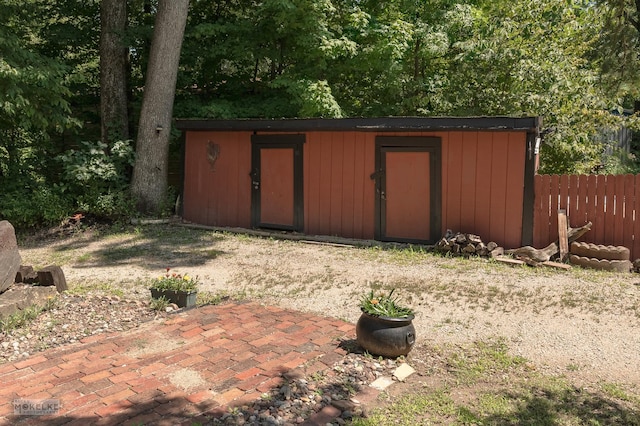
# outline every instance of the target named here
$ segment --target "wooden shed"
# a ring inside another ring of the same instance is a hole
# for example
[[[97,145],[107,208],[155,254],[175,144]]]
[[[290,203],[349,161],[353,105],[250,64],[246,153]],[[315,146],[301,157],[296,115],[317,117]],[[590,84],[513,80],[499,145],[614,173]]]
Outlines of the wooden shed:
[[[177,125],[185,139],[182,219],[199,224],[224,227],[259,228],[292,231],[308,234],[428,244],[434,243],[449,229],[458,232],[478,234],[484,241],[494,241],[507,248],[531,244],[533,228],[533,179],[535,171],[535,143],[540,123],[537,117],[414,118],[395,117],[389,118],[331,119],[231,120],[178,120]]]

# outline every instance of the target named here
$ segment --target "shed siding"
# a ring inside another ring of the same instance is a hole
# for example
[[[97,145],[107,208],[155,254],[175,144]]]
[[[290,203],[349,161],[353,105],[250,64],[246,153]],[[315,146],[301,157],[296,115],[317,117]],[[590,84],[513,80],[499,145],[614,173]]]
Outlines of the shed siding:
[[[476,229],[476,223],[482,223],[476,216],[480,211],[477,205],[480,201],[482,191],[486,189],[477,186],[476,182],[482,182],[482,172],[483,167],[478,164],[478,157],[479,145],[482,139],[477,133],[465,132],[455,132],[450,135],[449,144],[453,145],[454,141],[460,141],[464,151],[460,163],[460,181],[464,196],[460,198],[460,228],[465,229]],[[475,191],[464,191],[464,189],[475,188]]]
[[[443,185],[442,194],[443,218],[442,222],[443,232],[447,229],[451,229],[455,232],[471,232],[464,229],[474,229],[471,227],[467,228],[462,224],[469,223],[468,217],[473,217],[471,212],[462,212],[461,201],[466,196],[465,189],[468,191],[469,187],[464,185],[462,181],[463,139],[463,134],[459,132],[449,132],[446,136],[442,138],[442,163]],[[474,138],[471,145],[475,145],[477,141],[477,134],[473,133]],[[463,214],[466,216],[463,221]],[[475,182],[473,186],[475,189]]]
[[[183,216],[185,220],[213,226],[250,227],[251,211],[251,182],[249,174],[251,166],[251,145],[249,132],[199,132],[187,132],[185,152],[185,168]],[[219,145],[219,155],[212,168],[207,156],[207,146],[210,142]]]
[[[508,148],[507,167],[504,184],[506,185],[506,190],[505,221],[504,225],[505,233],[503,245],[507,248],[515,248],[523,245],[522,237],[523,233],[524,199],[524,190],[525,180],[524,171],[526,167],[527,145],[527,141],[526,134],[522,133],[510,132],[508,135]]]
[[[305,167],[304,173],[305,215],[305,233],[321,235],[334,235],[362,239],[372,239],[374,234],[373,218],[374,214],[374,185],[370,177],[374,167],[374,138],[359,132],[308,132],[304,149]]]
[[[526,133],[515,131],[449,131],[438,132],[384,133],[385,136],[431,136],[440,137],[442,142],[442,234],[449,228],[455,232],[474,233],[486,240],[490,239],[508,248],[521,247],[523,203],[524,170],[526,147]]]
[[[492,240],[508,248],[521,246],[522,232],[524,172],[526,144],[526,131],[454,130],[456,131],[401,132],[305,131],[304,160],[304,232],[311,235],[332,235],[362,239],[374,239],[375,185],[370,176],[375,170],[375,136],[428,136],[442,138],[442,234],[448,229],[461,232],[478,234],[485,240]],[[251,181],[249,175],[251,164],[251,131],[188,131],[186,138],[184,205],[183,215],[186,220],[216,226],[250,227],[251,197]],[[206,150],[209,141],[220,145],[220,154],[213,171],[207,159]]]
[[[509,248],[521,246],[523,205],[524,169],[526,144],[526,134],[522,132],[457,131],[448,133],[448,137],[442,136],[443,156],[443,232],[449,229],[458,232],[479,234],[484,240],[490,239]]]

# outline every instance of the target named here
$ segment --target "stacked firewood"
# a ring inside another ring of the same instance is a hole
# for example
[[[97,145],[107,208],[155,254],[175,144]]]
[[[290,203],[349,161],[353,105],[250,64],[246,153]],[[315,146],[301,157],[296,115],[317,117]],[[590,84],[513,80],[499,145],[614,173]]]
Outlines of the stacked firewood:
[[[478,235],[470,234],[464,234],[459,232],[455,233],[448,229],[446,233],[435,245],[435,250],[444,253],[449,253],[457,255],[467,256],[495,257],[504,254],[504,249],[496,243],[492,241],[485,244]]]

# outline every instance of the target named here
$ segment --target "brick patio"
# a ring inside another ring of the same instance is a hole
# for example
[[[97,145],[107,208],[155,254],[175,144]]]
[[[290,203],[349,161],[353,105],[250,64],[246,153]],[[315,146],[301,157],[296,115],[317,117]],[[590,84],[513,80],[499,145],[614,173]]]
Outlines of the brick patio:
[[[163,425],[206,423],[206,417],[223,415],[232,407],[259,399],[262,393],[268,392],[282,383],[282,375],[325,370],[347,353],[339,347],[339,339],[354,339],[355,325],[341,321],[274,307],[266,307],[251,302],[207,306],[178,313],[167,319],[152,321],[130,331],[89,336],[78,343],[42,352],[16,362],[0,365],[0,424],[84,425],[88,424]],[[13,404],[16,399],[41,400],[56,398],[62,406],[57,414],[45,416],[15,416]],[[319,422],[332,414],[325,410],[317,414]]]

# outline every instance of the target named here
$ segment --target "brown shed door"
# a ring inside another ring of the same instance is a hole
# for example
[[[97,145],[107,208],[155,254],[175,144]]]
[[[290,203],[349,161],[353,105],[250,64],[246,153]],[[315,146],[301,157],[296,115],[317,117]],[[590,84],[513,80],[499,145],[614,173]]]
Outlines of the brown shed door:
[[[441,218],[441,190],[440,139],[421,137],[377,137],[376,142],[376,169],[379,171],[373,174],[376,179],[376,238],[385,241],[394,241],[420,243],[433,243],[439,238]]]
[[[294,227],[294,148],[261,148],[260,155],[261,184],[260,187],[260,222],[269,224]]]
[[[408,239],[430,241],[430,220],[431,216],[430,193],[430,152],[385,152],[385,174],[386,178],[384,219],[385,225],[385,237],[393,239]]]
[[[252,140],[252,226],[258,228],[264,228],[299,231],[303,229],[302,169],[302,144],[305,136],[297,135],[253,135]]]

